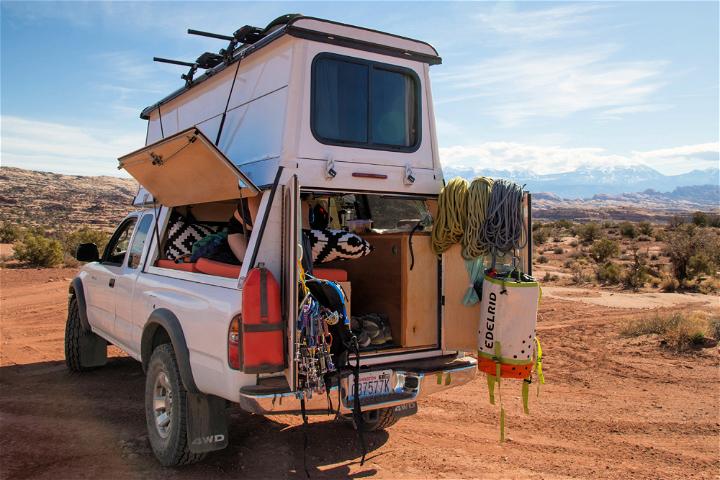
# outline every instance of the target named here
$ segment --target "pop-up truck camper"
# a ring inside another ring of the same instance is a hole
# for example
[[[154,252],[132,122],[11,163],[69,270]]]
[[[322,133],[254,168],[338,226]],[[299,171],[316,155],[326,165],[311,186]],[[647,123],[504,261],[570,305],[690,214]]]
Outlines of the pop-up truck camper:
[[[514,183],[485,179],[444,181],[439,156],[428,68],[442,62],[435,49],[427,43],[373,30],[300,15],[284,15],[264,28],[246,26],[229,36],[190,31],[229,42],[219,53],[205,53],[189,65],[184,86],[140,113],[147,122],[146,146],[119,159],[119,165],[142,185],[133,203],[138,209],[123,220],[102,254],[93,243],[79,246],[77,258],[87,262],[70,286],[65,362],[75,372],[104,365],[109,342],[141,362],[146,375],[145,410],[151,447],[163,466],[190,463],[228,445],[227,401],[255,414],[331,414],[359,431],[358,453],[365,448],[361,432],[387,428],[401,417],[415,414],[420,397],[465,384],[484,371],[492,391],[502,376],[529,380],[538,361],[534,333],[538,286],[530,279],[530,196]]]

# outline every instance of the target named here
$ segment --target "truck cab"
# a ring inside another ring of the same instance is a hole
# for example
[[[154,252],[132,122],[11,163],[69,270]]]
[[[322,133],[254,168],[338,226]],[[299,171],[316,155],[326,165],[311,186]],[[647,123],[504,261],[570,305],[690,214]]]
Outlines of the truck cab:
[[[419,397],[466,383],[476,377],[476,360],[465,353],[475,350],[480,305],[466,306],[461,302],[469,283],[459,244],[439,255],[432,250],[431,231],[444,181],[439,158],[428,68],[442,60],[427,42],[312,17],[288,14],[264,28],[244,27],[234,34],[234,47],[200,76],[140,113],[147,122],[146,146],[120,158],[119,165],[142,185],[133,203],[139,209],[122,221],[102,254],[83,244],[77,258],[88,261],[71,285],[66,354],[71,369],[82,370],[103,365],[108,341],[142,363],[147,375],[146,410],[151,445],[161,464],[175,465],[199,460],[206,452],[227,446],[226,400],[252,413],[328,413],[328,396],[341,416],[351,417],[362,403],[362,429],[381,429],[416,411]],[[314,395],[306,390],[299,362],[299,327],[304,280],[309,276],[341,286],[348,325],[359,340],[355,369],[339,365]],[[262,298],[279,312],[279,331],[279,361],[249,369],[244,341],[251,331],[246,310],[257,303],[248,282],[258,268],[274,281],[278,294]],[[223,231],[236,210],[242,212],[246,248],[243,257],[231,263],[192,256],[194,243]]]

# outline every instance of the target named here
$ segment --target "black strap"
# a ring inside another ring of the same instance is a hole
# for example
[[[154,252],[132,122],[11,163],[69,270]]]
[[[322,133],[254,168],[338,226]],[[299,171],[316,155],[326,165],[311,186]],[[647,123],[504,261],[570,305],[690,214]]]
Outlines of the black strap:
[[[309,480],[310,476],[307,464],[308,434],[307,436],[308,422],[306,411],[305,398],[304,393],[301,399],[301,411],[303,422],[303,460],[303,466],[307,479],[308,477]]]
[[[360,465],[363,467],[367,451],[364,435],[364,420],[361,408],[359,390],[360,360],[359,344],[356,336],[354,334],[351,339],[351,344],[356,360],[353,373],[354,379],[353,412],[355,428],[358,433],[358,437],[361,445],[362,455]]]

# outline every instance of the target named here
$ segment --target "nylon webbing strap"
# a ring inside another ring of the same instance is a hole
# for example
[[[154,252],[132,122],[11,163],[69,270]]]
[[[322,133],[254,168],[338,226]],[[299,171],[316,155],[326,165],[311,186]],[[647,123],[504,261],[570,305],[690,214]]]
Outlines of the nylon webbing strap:
[[[524,381],[523,379],[522,390],[522,396],[523,410],[525,414],[529,414],[529,408],[528,404],[529,396],[529,389],[530,381],[529,379],[525,379]]]
[[[536,354],[535,369],[537,373],[538,379],[536,394],[539,398],[540,385],[545,383],[544,375],[542,369],[542,348],[538,338],[535,336],[536,347],[537,345]]]
[[[500,406],[500,441],[501,443],[505,441],[505,412],[502,400],[501,381],[501,366],[500,362],[501,356],[501,345],[499,341],[496,341],[494,347],[495,354],[494,359],[496,367],[496,379],[498,387],[498,395]]]
[[[489,395],[489,398],[491,405],[495,405],[495,385],[496,381],[494,376],[490,375],[486,375],[487,382]]]
[[[268,310],[267,287],[267,271],[264,267],[260,267],[260,312],[261,320],[264,324],[268,322]]]

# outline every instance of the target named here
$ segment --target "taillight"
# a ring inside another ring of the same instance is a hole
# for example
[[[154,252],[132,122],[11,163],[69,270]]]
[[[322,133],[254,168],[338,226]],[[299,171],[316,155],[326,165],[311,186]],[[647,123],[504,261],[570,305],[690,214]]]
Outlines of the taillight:
[[[238,370],[240,369],[240,337],[241,315],[237,315],[231,321],[228,332],[228,363],[231,368]]]

